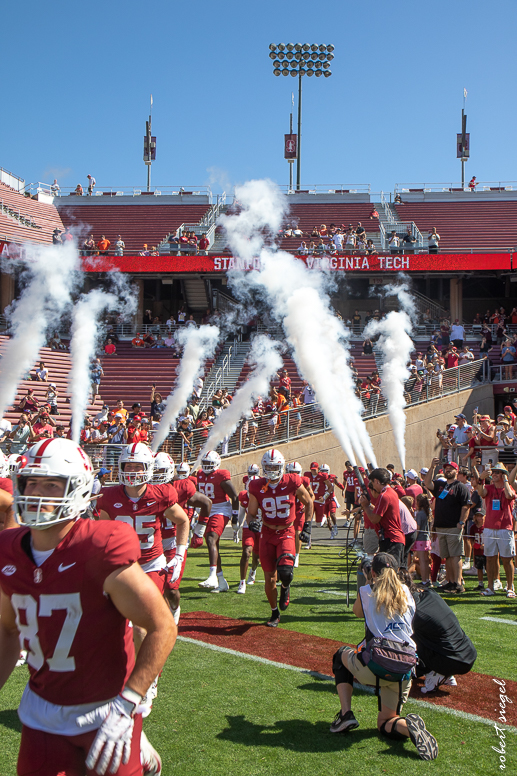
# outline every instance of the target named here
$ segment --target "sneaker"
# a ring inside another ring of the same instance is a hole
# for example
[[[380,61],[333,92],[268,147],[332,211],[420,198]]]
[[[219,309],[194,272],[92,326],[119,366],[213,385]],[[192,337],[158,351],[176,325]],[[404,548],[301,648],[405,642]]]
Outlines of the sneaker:
[[[454,676],[450,676],[450,677],[445,678],[443,682],[441,684],[444,686],[449,686],[453,687],[457,686],[457,682]]]
[[[484,589],[484,584],[480,582],[475,589],[481,591],[485,590]]]
[[[450,591],[456,588],[456,583],[450,582],[446,582],[443,584],[438,586],[437,588],[438,592],[452,592]]]
[[[281,586],[279,605],[279,610],[284,611],[288,608],[290,600],[290,586],[286,587],[282,585]]]
[[[270,619],[266,622],[266,626],[271,627],[277,627],[280,621],[280,614],[274,613],[272,612]]]
[[[502,590],[503,588],[501,581],[498,579],[497,578],[494,582],[493,589],[495,591]]]
[[[516,594],[513,588],[511,589],[509,589],[506,593],[506,597],[509,598],[516,598]]]
[[[477,569],[473,566],[472,566],[465,570],[464,571],[464,575],[473,576],[477,576]]]
[[[421,759],[426,760],[435,760],[438,754],[438,745],[436,739],[427,730],[424,722],[421,717],[415,714],[408,714],[405,718],[405,720],[411,740],[415,746]]]
[[[335,733],[343,733],[358,728],[359,724],[352,711],[350,710],[343,714],[339,711],[336,715],[330,727],[330,732]]]
[[[213,591],[210,592],[217,593],[225,592],[229,591],[229,585],[227,581],[223,577],[219,580],[217,588],[211,590]]]
[[[294,560],[293,568],[298,568],[299,566],[299,553],[297,553],[295,557],[295,562]]]
[[[462,563],[462,570],[466,570],[470,569],[470,559],[465,559]]]
[[[448,592],[453,595],[459,595],[464,593],[465,591],[465,587],[461,584],[457,584]]]
[[[23,650],[21,652],[20,650],[19,658],[16,663],[16,667],[20,667],[26,664],[27,660],[27,651]]]
[[[210,576],[205,580],[201,582],[200,582],[198,586],[204,588],[216,588],[219,586],[219,582],[217,577],[216,575]]]
[[[435,691],[444,680],[446,678],[442,675],[441,675],[434,671],[432,671],[426,674],[424,686],[420,689],[422,694],[426,694]]]
[[[239,594],[245,594],[246,590],[246,581],[242,579],[236,592]]]
[[[159,755],[147,738],[146,734],[142,730],[140,741],[140,758],[143,771],[143,776],[161,776],[162,770],[162,763]]]
[[[495,595],[495,591],[487,587],[481,594],[483,596],[487,597],[491,597]]]
[[[250,571],[248,577],[247,583],[248,585],[252,585],[255,584],[256,570],[254,571]]]

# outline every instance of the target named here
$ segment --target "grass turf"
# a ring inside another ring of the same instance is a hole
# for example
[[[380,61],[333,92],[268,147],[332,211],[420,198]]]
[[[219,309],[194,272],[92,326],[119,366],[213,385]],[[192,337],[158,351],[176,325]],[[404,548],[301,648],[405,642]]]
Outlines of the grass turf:
[[[339,706],[333,684],[303,673],[276,668],[179,640],[160,678],[158,698],[144,728],[164,761],[163,776],[215,776],[296,773],[300,776],[319,774],[340,775],[345,771],[373,774],[395,773],[399,776],[433,773],[450,776],[461,773],[482,774],[499,771],[498,739],[493,727],[408,702],[403,713],[419,713],[438,740],[441,754],[435,763],[420,762],[411,743],[390,742],[378,736],[375,726],[378,703],[371,695],[356,693],[352,704],[362,727],[347,735],[330,735],[328,727]],[[344,593],[343,562],[336,547],[326,547],[302,553],[300,569],[296,569],[290,607],[283,615],[280,627],[355,644],[362,638],[364,625],[346,607],[346,598],[331,593]],[[467,592],[463,597],[447,599],[479,651],[475,671],[507,679],[517,679],[517,666],[512,658],[516,626],[481,621],[480,617],[489,615],[517,621],[517,605],[500,594],[493,599],[483,599],[473,590],[478,580],[467,576]],[[232,591],[218,595],[199,589],[197,584],[208,573],[206,548],[189,554],[182,590],[182,612],[202,610],[246,620],[262,622],[270,615],[259,569],[255,586],[249,586],[244,597],[235,594],[239,579],[240,547],[225,541],[222,545],[224,570]],[[20,727],[16,710],[27,676],[27,668],[17,668],[0,694],[0,776],[15,776]],[[517,773],[517,733],[507,733],[506,773]]]

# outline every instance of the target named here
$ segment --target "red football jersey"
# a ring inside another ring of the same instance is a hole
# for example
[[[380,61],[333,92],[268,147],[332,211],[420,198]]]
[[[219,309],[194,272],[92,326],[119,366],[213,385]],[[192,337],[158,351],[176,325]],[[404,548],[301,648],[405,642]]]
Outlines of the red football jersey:
[[[248,509],[249,501],[249,495],[247,491],[243,490],[238,494],[238,498],[240,503],[242,507],[246,510]]]
[[[305,505],[296,498],[295,506],[295,510],[296,518],[300,518],[305,512]],[[310,484],[310,478],[304,475],[301,479],[303,485],[307,488]]]
[[[185,510],[187,502],[197,491],[196,484],[189,478],[181,480],[175,480],[172,484],[177,492],[177,503]]]
[[[345,484],[345,490],[352,493],[355,489],[357,481],[354,471],[349,472],[347,469],[343,473],[343,481]]]
[[[221,486],[222,483],[231,479],[230,471],[219,469],[207,475],[200,469],[197,476],[198,482],[198,491],[210,498],[213,504],[217,504],[224,503],[230,500],[229,496],[225,492]]]
[[[276,486],[272,487],[264,477],[251,481],[249,485],[249,492],[255,496],[262,511],[263,519],[265,526],[269,522],[277,526],[282,523],[292,525],[295,519],[295,493],[302,484],[302,478],[295,474],[285,474]]]
[[[1,489],[7,492],[11,495],[13,495],[13,484],[11,479],[9,478],[0,478],[0,489]]]
[[[184,510],[187,500],[196,492],[196,488],[188,478],[184,480],[179,480],[166,484],[165,487],[169,488],[173,497],[175,496],[176,500],[174,503],[178,503]],[[164,551],[170,549],[173,545],[173,540],[176,536],[176,525],[164,515],[163,517],[161,530],[162,536],[162,543]]]
[[[145,492],[136,503],[127,496],[123,485],[101,488],[102,498],[99,503],[100,509],[106,512],[112,520],[124,522],[133,527],[139,537],[141,553],[140,564],[143,565],[163,555],[162,534],[162,523],[165,522],[164,511],[177,502],[177,493],[174,487],[170,485],[157,485],[147,484]]]
[[[4,531],[0,535],[0,585],[15,609],[22,649],[27,650],[30,675],[29,686],[38,696],[51,703],[64,706],[100,702],[116,696],[122,689],[134,666],[134,652],[132,630],[103,590],[104,581],[113,571],[136,562],[140,555],[139,543],[134,531],[124,524],[78,519],[70,531],[39,568],[32,558],[29,529],[25,527]]]
[[[316,503],[324,503],[326,496],[328,484],[328,475],[325,473],[319,473],[313,482],[312,485]]]

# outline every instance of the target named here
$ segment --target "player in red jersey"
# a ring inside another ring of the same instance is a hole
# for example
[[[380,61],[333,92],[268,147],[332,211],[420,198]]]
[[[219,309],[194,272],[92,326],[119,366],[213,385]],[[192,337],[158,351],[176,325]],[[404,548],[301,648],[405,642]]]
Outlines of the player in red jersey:
[[[303,476],[309,479],[312,487],[313,487],[317,479],[319,472],[319,466],[318,462],[313,461],[310,465],[310,470],[305,472],[304,472]]]
[[[175,480],[179,480],[188,479],[192,481],[197,489],[197,476],[190,473],[190,467],[187,462],[182,462],[175,467]],[[188,518],[191,523],[195,513],[194,507],[187,506],[186,510]]]
[[[258,464],[249,464],[246,475],[244,475],[242,481],[246,491],[241,491],[239,494],[239,501],[241,502],[240,496],[243,492],[247,491],[247,484],[250,478],[257,477],[260,475],[260,470]],[[239,507],[239,514],[236,529],[234,525],[233,539],[235,543],[238,543],[241,539],[239,535],[239,531],[243,524],[245,516],[241,511],[241,507]]]
[[[343,482],[345,485],[345,492],[344,490],[345,502],[344,509],[342,513],[347,519],[347,524],[355,505],[356,497],[355,499],[357,482],[351,461],[347,460],[345,463],[345,469],[343,473]]]
[[[296,517],[294,525],[295,533],[295,555],[294,568],[298,568],[300,552],[302,544],[300,537],[305,521],[305,505],[300,501],[297,498],[295,504]],[[302,483],[313,501],[314,501],[314,494],[312,490],[311,481],[310,477],[302,475],[302,468],[300,462],[294,461],[286,464],[286,473],[291,474],[295,474],[301,477]],[[307,549],[311,548],[311,540],[309,535]]]
[[[295,558],[295,500],[299,499],[305,506],[305,522],[301,537],[302,541],[307,541],[310,534],[312,517],[312,501],[299,476],[295,474],[284,474],[285,466],[285,459],[279,451],[274,449],[265,453],[262,459],[262,467],[263,477],[251,482],[249,488],[248,523],[252,530],[260,507],[263,518],[259,549],[260,562],[265,576],[265,592],[271,607],[272,613],[267,625],[275,628],[280,622],[280,610],[284,611],[289,606],[290,587],[293,577],[293,566]],[[281,582],[280,600],[277,607],[277,592],[276,587],[277,575]]]
[[[196,491],[196,486],[190,477],[174,480],[175,466],[173,459],[166,453],[160,451],[155,457],[153,471],[153,484],[162,485],[166,487],[170,485],[174,491],[179,505],[185,512],[189,503],[193,508],[199,507],[201,516],[209,517],[211,502],[206,496]],[[175,622],[179,625],[180,611],[180,592],[179,587],[184,571],[187,553],[186,545],[177,544],[176,533],[176,524],[166,517],[162,527],[162,544],[165,557],[168,564],[174,562],[180,565],[180,573],[175,580],[166,584],[164,592],[164,596],[170,606]]]
[[[15,503],[21,527],[0,533],[0,584],[3,592],[0,625],[0,688],[6,682],[16,663],[20,644],[28,651],[29,679],[18,712],[23,725],[17,773],[42,776],[103,774],[108,770],[121,776],[139,776],[161,772],[161,761],[141,732],[141,718],[136,709],[155,675],[160,671],[176,639],[177,630],[167,605],[137,562],[141,551],[133,530],[121,523],[103,523],[79,518],[88,506],[93,482],[92,464],[82,449],[69,440],[57,438],[40,441],[28,450],[16,475]],[[129,621],[146,629],[147,634],[136,661]]]
[[[209,577],[198,585],[201,587],[210,588],[217,592],[225,592],[229,590],[228,582],[224,579],[219,548],[219,540],[231,516],[233,521],[237,522],[239,504],[237,492],[231,481],[230,471],[219,468],[222,460],[216,451],[208,451],[201,460],[201,469],[198,473],[198,490],[212,500],[212,507],[208,521],[198,520],[191,542],[191,547],[200,547],[204,536],[208,549],[210,569]]]
[[[168,563],[163,552],[162,537],[162,524],[169,520],[176,525],[177,543],[186,547],[188,540],[188,517],[179,505],[176,491],[172,486],[156,485],[151,484],[154,462],[154,457],[149,447],[140,442],[123,447],[118,464],[120,485],[103,488],[100,495],[100,520],[115,520],[126,523],[135,530],[139,538],[141,554],[139,562],[145,572],[152,580],[163,596],[167,582],[173,583],[181,574],[181,565],[179,556]],[[137,625],[134,629],[135,648],[138,652],[145,633]]]
[[[337,538],[338,530],[336,518],[336,509],[339,505],[335,496],[334,489],[336,485],[343,492],[345,488],[344,485],[340,482],[335,474],[331,474],[329,464],[321,464],[319,468],[320,474],[327,474],[329,486],[331,490],[325,501],[324,514],[327,518],[327,522],[330,532],[330,538],[333,539]]]
[[[259,564],[259,549],[261,522],[261,513],[257,514],[258,519],[254,522],[253,530],[249,526],[249,522],[244,522],[247,516],[247,511],[249,503],[249,483],[259,478],[255,475],[249,475],[246,480],[246,489],[240,492],[238,496],[240,505],[238,519],[237,532],[242,525],[243,527],[242,540],[242,553],[240,561],[240,582],[237,593],[241,594],[245,594],[246,590],[246,584],[253,585],[255,583],[256,571]],[[246,576],[248,569],[250,558],[252,563],[251,569],[246,583]]]
[[[13,502],[13,487],[11,479],[9,477],[9,465],[7,457],[0,450],[0,531],[10,528],[16,527],[16,523],[12,506]]]
[[[325,515],[326,502],[329,497],[333,495],[333,488],[331,484],[327,473],[319,470],[315,478],[313,478],[311,483],[314,495],[314,512],[315,522],[320,526],[322,526]]]

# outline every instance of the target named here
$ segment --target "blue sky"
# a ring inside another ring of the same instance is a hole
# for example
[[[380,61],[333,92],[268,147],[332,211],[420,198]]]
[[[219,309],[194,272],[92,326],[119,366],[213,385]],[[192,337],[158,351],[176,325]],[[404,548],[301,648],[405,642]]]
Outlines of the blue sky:
[[[259,3],[154,0],[148,4],[127,0],[40,3],[30,0],[23,4],[8,3],[2,10],[2,120],[0,124],[0,166],[29,181],[58,179],[62,186],[86,185],[86,174],[93,174],[99,187],[146,186],[146,171],[141,155],[150,94],[154,94],[153,132],[157,137],[157,160],[153,167],[153,185],[211,185],[215,192],[251,178],[269,177],[281,184],[288,184],[288,164],[283,158],[283,134],[288,131],[292,89],[296,90],[297,78],[274,78],[267,48],[270,42],[333,43],[335,48],[331,79],[303,79],[302,184],[371,183],[373,191],[390,191],[399,182],[447,182],[461,179],[454,146],[460,128],[463,87],[468,88],[467,109],[472,155],[466,166],[466,176],[476,175],[479,181],[517,180],[515,69],[515,38],[517,7],[515,0],[498,0],[488,6],[478,0],[419,2],[323,2],[263,0]]]

